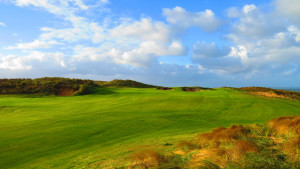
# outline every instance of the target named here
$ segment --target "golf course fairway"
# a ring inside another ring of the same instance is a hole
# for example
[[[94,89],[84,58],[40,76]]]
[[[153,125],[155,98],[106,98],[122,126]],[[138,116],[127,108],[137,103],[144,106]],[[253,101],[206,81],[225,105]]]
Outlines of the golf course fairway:
[[[173,143],[181,139],[201,132],[205,132],[220,126],[227,127],[233,124],[243,124],[264,123],[272,118],[289,115],[300,115],[300,102],[295,100],[272,98],[244,94],[236,90],[224,88],[194,92],[186,92],[176,88],[172,90],[158,90],[154,88],[147,89],[133,88],[97,88],[96,93],[82,96],[59,97],[55,96],[21,95],[0,95],[0,168],[100,168],[101,164],[120,159],[124,159],[132,150],[144,145],[163,145],[167,143]]]

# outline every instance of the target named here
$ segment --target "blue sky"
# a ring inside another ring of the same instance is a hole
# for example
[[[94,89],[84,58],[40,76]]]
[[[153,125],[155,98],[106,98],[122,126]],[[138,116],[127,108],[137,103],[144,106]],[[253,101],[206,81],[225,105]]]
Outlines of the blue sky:
[[[185,0],[167,0],[163,1],[151,0],[16,0],[0,0],[0,78],[32,78],[50,76],[54,76],[100,80],[125,79],[132,79],[152,84],[170,86],[206,86],[211,87],[236,86],[300,87],[300,17],[300,0],[203,0],[199,1]]]

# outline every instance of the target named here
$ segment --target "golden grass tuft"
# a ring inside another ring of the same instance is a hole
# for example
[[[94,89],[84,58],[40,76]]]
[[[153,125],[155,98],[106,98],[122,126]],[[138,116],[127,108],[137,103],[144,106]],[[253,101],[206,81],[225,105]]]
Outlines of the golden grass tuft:
[[[162,155],[152,150],[145,150],[135,154],[133,156],[136,162],[134,166],[142,168],[150,168],[170,166],[177,166],[191,168],[224,168],[233,166],[237,168],[242,168],[249,165],[253,168],[260,168],[265,165],[271,168],[277,167],[294,168],[299,168],[300,154],[300,116],[296,116],[288,117],[287,116],[274,119],[267,122],[267,125],[250,125],[246,126],[238,125],[233,125],[227,128],[223,127],[219,127],[209,132],[199,134],[195,139],[188,141],[180,141],[172,152],[173,156],[169,154]]]
[[[218,141],[229,141],[236,140],[244,136],[247,136],[248,132],[249,133],[248,129],[244,127],[241,125],[232,125],[232,126],[228,128],[220,127],[217,128],[212,131],[213,132],[207,133],[203,133],[199,135],[199,138],[200,142],[203,141],[215,142]]]
[[[245,140],[238,140],[234,142],[234,146],[231,149],[229,155],[229,159],[232,161],[239,161],[246,153],[253,152],[258,152],[258,146],[255,144],[249,141]]]
[[[274,119],[270,120],[267,124],[271,127],[271,129],[275,130],[277,133],[281,134],[285,134],[289,132],[294,132],[296,134],[300,134],[300,116],[283,116],[285,117],[281,117]]]
[[[283,149],[290,157],[290,159],[296,161],[300,161],[300,134],[297,138],[289,140],[288,142],[284,144]]]
[[[157,152],[153,150],[147,149],[148,150],[143,150],[132,155],[132,158],[135,163],[135,167],[136,166],[143,168],[150,168],[158,165],[163,159],[163,157]]]

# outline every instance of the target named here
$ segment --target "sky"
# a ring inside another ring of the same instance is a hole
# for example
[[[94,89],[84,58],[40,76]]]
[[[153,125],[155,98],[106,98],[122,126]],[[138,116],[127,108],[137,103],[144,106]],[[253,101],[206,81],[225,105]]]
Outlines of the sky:
[[[49,77],[62,77],[98,80],[130,79],[156,85],[171,86],[194,86],[213,87],[230,86],[234,87],[251,86],[261,86],[278,88],[295,87],[300,87],[300,0],[225,0],[138,0],[0,0],[0,78],[26,78]]]

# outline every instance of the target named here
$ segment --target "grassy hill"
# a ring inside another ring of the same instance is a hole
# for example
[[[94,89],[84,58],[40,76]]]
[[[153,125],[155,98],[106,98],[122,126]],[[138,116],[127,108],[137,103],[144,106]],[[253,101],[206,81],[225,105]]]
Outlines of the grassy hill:
[[[29,79],[0,79],[0,94],[34,94],[49,95],[70,96],[76,94],[81,95],[90,93],[90,91],[95,85],[93,81],[89,80],[74,79],[54,77],[43,77],[45,78]]]
[[[108,81],[95,81],[96,84],[107,87],[122,87],[139,88],[156,88],[159,86],[151,85],[147,84],[131,80],[126,80],[114,79],[116,80]]]
[[[154,88],[137,88],[103,87],[94,89],[93,94],[81,96],[62,97],[50,96],[20,95],[0,95],[0,168],[112,168],[122,165],[126,165],[131,154],[146,147],[169,148],[176,144],[180,141],[195,137],[196,133],[209,131],[217,127],[228,127],[234,124],[247,124],[258,123],[262,124],[272,118],[289,115],[300,115],[300,102],[296,100],[270,98],[254,95],[249,95],[235,89],[225,88],[195,92],[186,92],[179,88],[172,90],[158,90]]]

